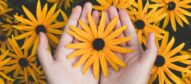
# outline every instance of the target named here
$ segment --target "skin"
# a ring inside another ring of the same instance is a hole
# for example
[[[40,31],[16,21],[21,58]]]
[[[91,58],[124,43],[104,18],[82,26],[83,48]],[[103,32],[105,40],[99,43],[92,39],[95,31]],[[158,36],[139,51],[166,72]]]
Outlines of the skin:
[[[117,10],[115,7],[111,6],[105,12],[107,16],[106,24],[108,24],[114,17],[118,16],[120,19],[116,25],[116,29],[124,25],[128,25],[128,29],[119,37],[128,36],[133,37],[131,38],[133,39],[125,44],[120,45],[123,46],[129,45],[127,46],[131,48],[136,51],[135,52],[127,54],[119,54],[117,53],[122,60],[124,60],[127,65],[127,67],[125,68],[121,68],[119,72],[115,72],[109,65],[108,68],[109,73],[108,77],[104,77],[101,72],[101,74],[99,79],[94,79],[93,73],[92,73],[91,69],[85,74],[83,76],[82,71],[82,67],[78,68],[73,68],[72,65],[77,59],[69,60],[68,61],[67,56],[73,52],[74,50],[66,48],[63,46],[72,42],[77,42],[77,40],[73,39],[73,37],[68,34],[64,32],[61,37],[61,39],[59,45],[58,45],[54,55],[51,54],[48,48],[48,41],[46,36],[43,32],[38,35],[40,36],[40,40],[38,48],[38,57],[40,61],[46,76],[47,81],[51,84],[99,84],[97,83],[106,84],[146,84],[148,81],[150,76],[151,70],[155,61],[157,54],[157,48],[155,42],[155,37],[154,33],[150,33],[148,39],[146,47],[147,49],[144,51],[141,46],[141,45],[138,41],[137,35],[134,29],[134,27],[128,15],[124,9]],[[79,18],[88,24],[87,15],[86,17],[87,12],[88,12],[92,13],[94,20],[98,26],[100,13],[97,11],[92,11],[92,4],[90,3],[86,3],[83,8],[83,10],[80,6],[76,6],[72,11],[72,13],[66,26],[65,25],[65,29],[69,29],[70,24],[71,25],[76,26],[80,28],[80,27],[77,22]]]

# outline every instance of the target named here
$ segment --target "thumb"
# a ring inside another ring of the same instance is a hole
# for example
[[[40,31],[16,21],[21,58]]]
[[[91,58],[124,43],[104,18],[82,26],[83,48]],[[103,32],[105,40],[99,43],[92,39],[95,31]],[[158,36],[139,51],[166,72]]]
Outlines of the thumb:
[[[140,58],[140,62],[142,62],[142,63],[147,65],[152,68],[153,65],[156,59],[157,55],[157,50],[158,52],[157,47],[155,41],[155,36],[153,32],[148,34],[150,35],[148,36],[146,48],[148,48],[146,50]]]
[[[53,61],[53,59],[49,49],[48,42],[46,35],[44,33],[40,32],[39,35],[40,38],[38,47],[37,51],[39,60],[42,66],[44,67],[48,67]]]

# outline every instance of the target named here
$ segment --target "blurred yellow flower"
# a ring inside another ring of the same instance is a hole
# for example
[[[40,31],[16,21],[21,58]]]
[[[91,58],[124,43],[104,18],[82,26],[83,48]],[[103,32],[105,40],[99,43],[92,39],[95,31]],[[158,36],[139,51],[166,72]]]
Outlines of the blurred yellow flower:
[[[149,7],[150,5],[148,1],[144,7],[143,8],[143,4],[142,0],[138,0],[138,4],[137,2],[138,6],[137,7],[129,11],[128,12],[133,23],[135,27],[138,37],[140,43],[144,42],[142,43],[146,44],[146,40],[148,36],[149,32],[154,32],[156,36],[157,39],[163,38],[163,34],[167,33],[166,32],[166,31],[157,26],[152,24],[153,23],[158,22],[162,19],[163,19],[165,15],[161,15],[159,16],[158,14],[154,14],[156,10],[156,8],[154,8],[151,10],[149,10]]]
[[[22,6],[23,9],[25,13],[29,19],[26,19],[22,17],[16,15],[14,16],[17,20],[23,24],[25,24],[24,26],[16,25],[12,26],[15,28],[19,30],[22,30],[26,32],[22,34],[17,36],[16,37],[17,40],[23,39],[28,37],[28,39],[26,39],[23,46],[22,45],[22,49],[26,48],[30,48],[33,44],[34,47],[32,48],[37,49],[38,43],[38,35],[40,32],[44,32],[47,36],[49,39],[51,46],[55,47],[58,44],[59,40],[57,37],[57,35],[61,35],[62,34],[62,30],[66,23],[66,21],[64,21],[60,22],[56,20],[58,15],[61,13],[61,15],[66,14],[63,12],[61,12],[61,9],[60,9],[56,11],[57,4],[55,4],[50,8],[52,9],[48,10],[48,4],[45,4],[45,5],[42,10],[41,8],[41,4],[40,0],[38,0],[36,12],[36,17],[38,18],[35,18],[31,12],[24,6]],[[64,17],[64,20],[67,20],[67,18],[65,15],[66,19]]]
[[[18,77],[17,75],[18,81],[18,83],[21,84],[47,84],[45,77],[45,76],[42,70],[42,66],[39,66],[38,68],[41,72],[42,73],[38,73],[35,69],[33,69],[35,76],[37,80],[37,81],[34,80],[32,76],[32,75],[29,74],[27,78],[27,82],[23,73],[21,73]]]
[[[170,22],[172,27],[175,32],[177,27],[176,21],[181,27],[184,27],[183,21],[184,22],[187,24],[189,24],[189,22],[187,18],[184,16],[191,16],[191,12],[190,12],[186,9],[191,9],[191,5],[189,5],[191,2],[191,0],[150,0],[156,3],[151,6],[152,7],[156,7],[156,6],[158,7],[158,11],[155,13],[166,14],[166,16],[163,24],[163,28],[166,28],[169,22]]]
[[[13,50],[13,52],[9,52],[8,55],[11,59],[10,58],[11,62],[10,60],[6,65],[8,65],[3,67],[4,68],[6,73],[10,73],[11,72],[13,73],[13,77],[17,79],[17,76],[20,74],[24,74],[25,79],[26,78],[30,75],[32,75],[32,76],[35,81],[37,80],[35,76],[34,70],[37,70],[40,74],[40,72],[37,67],[34,63],[36,60],[36,56],[32,55],[31,56],[28,52],[28,50],[21,50],[20,46],[19,46],[14,37],[13,35],[12,39],[8,39],[9,42]],[[2,50],[0,51],[4,53],[5,51],[6,50]],[[27,81],[26,79],[25,81]]]
[[[9,62],[10,62],[11,58],[7,58],[7,56],[9,52],[7,51],[3,52],[2,53],[0,56],[0,68],[1,68]],[[0,70],[0,84],[5,84],[4,79],[11,81],[13,81],[13,79],[7,76],[4,72],[5,71]]]
[[[182,79],[179,77],[174,73],[171,71],[173,70],[183,73],[183,72],[190,73],[191,73],[191,70],[188,69],[182,66],[180,66],[174,63],[177,62],[189,65],[191,64],[191,60],[189,60],[191,57],[189,55],[185,54],[181,54],[179,53],[185,45],[185,43],[181,43],[181,44],[174,48],[172,48],[175,42],[175,38],[173,36],[172,38],[168,43],[169,37],[169,33],[167,33],[162,40],[162,41],[159,45],[159,40],[157,43],[156,41],[158,48],[158,55],[154,64],[154,66],[152,70],[150,79],[149,84],[153,84],[152,83],[158,76],[159,84],[169,84],[171,83],[170,79],[177,84],[181,84],[182,83]]]

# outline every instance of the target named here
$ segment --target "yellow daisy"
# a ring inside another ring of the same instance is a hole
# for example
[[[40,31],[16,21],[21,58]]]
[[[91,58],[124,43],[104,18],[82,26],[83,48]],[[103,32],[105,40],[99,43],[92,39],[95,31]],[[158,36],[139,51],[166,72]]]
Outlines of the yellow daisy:
[[[25,81],[25,79],[24,74],[20,74],[17,78],[18,78],[18,83],[21,84],[47,84],[45,79],[45,75],[41,72],[42,73],[38,73],[34,68],[33,70],[35,74],[36,79],[37,77],[37,81],[34,80],[32,76],[32,75],[29,74],[27,78],[27,81]],[[39,66],[38,69],[41,70],[42,70],[42,66]]]
[[[141,44],[142,42],[146,43],[146,39],[149,33],[150,32],[154,32],[157,38],[161,38],[164,36],[162,35],[166,33],[166,31],[162,29],[157,26],[152,24],[153,23],[160,21],[164,16],[165,15],[160,15],[160,16],[157,14],[152,14],[155,13],[156,9],[157,8],[153,8],[153,9],[149,11],[149,6],[150,6],[148,1],[147,1],[145,6],[143,8],[143,4],[142,0],[138,0],[138,1],[137,5],[138,4],[137,8],[135,8],[129,11],[128,12],[133,23],[137,32],[139,41]]]
[[[136,0],[95,0],[101,5],[94,5],[93,8],[97,10],[106,10],[111,6],[113,5],[114,6],[119,9],[126,9],[132,5],[136,6],[135,1]]]
[[[52,3],[58,3],[58,7],[60,8],[60,7],[64,6],[65,9],[70,8],[71,3],[75,0],[47,0],[47,2]]]
[[[159,46],[159,42],[156,42],[158,47],[158,55],[154,64],[154,66],[151,73],[151,77],[149,83],[149,84],[153,84],[152,83],[158,76],[159,84],[170,84],[172,81],[176,83],[174,84],[181,84],[182,80],[182,79],[173,73],[172,70],[175,71],[182,72],[191,73],[191,70],[188,69],[182,66],[180,66],[174,63],[180,62],[179,63],[187,64],[187,65],[191,64],[190,56],[188,55],[179,53],[183,47],[184,47],[185,43],[181,43],[181,44],[174,48],[172,48],[175,42],[175,38],[173,36],[172,38],[168,43],[169,34],[167,33],[162,40],[161,44]]]
[[[150,7],[153,7],[158,6],[158,10],[157,13],[164,14],[166,14],[166,16],[164,20],[163,27],[164,28],[166,28],[170,20],[170,22],[174,31],[176,31],[177,26],[176,21],[180,26],[184,27],[183,21],[184,22],[187,24],[189,24],[189,22],[187,18],[184,16],[191,16],[191,12],[190,12],[186,9],[191,9],[191,4],[190,6],[191,1],[189,0],[150,0],[152,1],[156,3],[157,4],[155,4],[152,6]]]
[[[57,4],[54,4],[48,12],[48,4],[45,4],[45,5],[42,10],[40,0],[38,0],[36,12],[36,17],[38,18],[35,18],[31,12],[24,6],[22,6],[23,9],[25,13],[29,19],[26,19],[20,16],[15,15],[14,17],[23,24],[27,25],[26,26],[14,25],[13,27],[19,30],[22,30],[26,32],[22,34],[17,36],[16,39],[18,40],[23,39],[27,37],[30,39],[26,40],[25,39],[24,46],[23,44],[22,49],[25,48],[30,48],[30,46],[37,46],[38,44],[38,40],[38,36],[39,32],[44,32],[47,36],[49,39],[49,41],[55,44],[53,47],[55,47],[56,44],[58,44],[59,40],[56,36],[62,34],[62,30],[64,26],[66,23],[66,21],[60,22],[59,22],[56,20],[58,15],[59,15],[61,11],[60,9],[56,11]],[[63,11],[61,14],[65,14]],[[33,45],[35,43],[37,43],[37,44]],[[65,21],[65,18],[64,19]]]
[[[69,54],[68,59],[70,59],[81,56],[81,57],[78,62],[77,61],[74,65],[74,67],[78,67],[84,63],[83,73],[84,75],[91,66],[93,67],[93,69],[94,77],[97,79],[99,75],[100,71],[100,66],[101,64],[102,71],[104,75],[104,76],[108,76],[107,63],[108,61],[114,69],[114,70],[118,71],[119,69],[118,65],[119,66],[125,67],[126,65],[125,63],[114,54],[114,52],[121,53],[129,53],[133,51],[131,49],[119,46],[119,44],[124,43],[130,40],[130,37],[118,38],[118,37],[127,27],[127,25],[125,25],[119,28],[114,31],[113,30],[119,18],[117,17],[114,19],[106,26],[105,23],[106,16],[104,12],[102,12],[101,19],[100,23],[98,27],[96,27],[94,20],[89,12],[88,15],[87,13],[89,24],[90,25],[85,24],[82,20],[79,20],[79,23],[82,27],[82,29],[76,28],[75,26],[71,26],[70,29],[72,30],[66,30],[67,34],[68,33],[80,41],[80,43],[72,43],[65,46],[65,47],[74,49],[78,49],[70,55]]]
[[[10,62],[10,59],[12,58],[7,58],[7,54],[10,52],[7,51],[3,53],[0,55],[0,68],[1,68],[5,65],[9,62]],[[13,79],[7,76],[4,72],[4,71],[1,70],[3,69],[0,69],[0,84],[4,84],[4,82],[5,84],[4,79],[11,81],[13,81]]]
[[[12,17],[5,13],[12,11],[12,9],[7,7],[9,6],[8,5],[6,0],[0,0],[0,17],[3,17],[10,18]]]
[[[11,35],[17,36],[22,33],[23,33],[23,31],[19,31],[11,26],[16,25],[22,25],[20,22],[15,19],[12,19],[6,18],[4,22],[2,23],[0,23],[0,27],[3,29],[0,29],[4,32],[6,32],[6,37],[11,37]],[[16,15],[18,15],[17,13]]]
[[[6,73],[10,73],[11,72],[13,73],[13,77],[15,77],[17,79],[16,77],[20,74],[24,74],[25,80],[26,82],[27,80],[27,78],[29,74],[33,77],[34,80],[37,80],[35,76],[34,70],[38,71],[40,74],[40,72],[34,63],[36,60],[36,56],[30,55],[29,56],[28,50],[24,49],[26,50],[21,50],[20,46],[19,46],[14,37],[11,38],[13,39],[8,39],[9,42],[13,50],[13,52],[9,52],[8,55],[9,56],[11,57],[11,61],[10,61],[6,64],[7,66],[2,67],[4,68]],[[5,52],[6,51],[1,49],[1,52]]]

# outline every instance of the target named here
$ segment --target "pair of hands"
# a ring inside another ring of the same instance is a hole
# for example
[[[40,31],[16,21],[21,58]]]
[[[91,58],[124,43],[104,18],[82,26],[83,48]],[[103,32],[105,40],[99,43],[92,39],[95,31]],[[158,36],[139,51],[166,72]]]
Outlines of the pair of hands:
[[[102,75],[100,76],[99,80],[96,80],[93,75],[92,71],[90,69],[84,76],[82,73],[82,67],[80,68],[73,68],[72,65],[76,60],[69,60],[68,61],[67,56],[73,52],[74,50],[63,47],[66,45],[74,41],[73,37],[66,33],[65,32],[62,34],[60,42],[56,50],[55,55],[53,55],[53,57],[48,48],[48,42],[47,38],[44,33],[40,33],[40,40],[38,48],[38,56],[41,63],[46,76],[47,81],[51,84],[99,84],[97,83],[106,84],[146,84],[148,81],[150,76],[151,70],[157,56],[157,48],[155,42],[155,37],[153,33],[150,33],[148,38],[147,45],[146,44],[147,49],[144,51],[141,46],[141,45],[138,41],[137,35],[133,25],[128,15],[124,9],[117,10],[114,6],[110,6],[106,12],[105,10],[106,16],[107,14],[106,24],[110,22],[110,20],[111,20],[117,16],[120,17],[120,22],[119,20],[115,28],[119,28],[123,25],[127,25],[128,29],[126,30],[122,36],[128,36],[132,37],[132,40],[127,43],[128,46],[134,50],[135,50],[135,52],[127,54],[120,54],[121,59],[127,64],[127,68],[121,68],[120,72],[116,72],[110,67],[108,68],[108,72],[109,74],[107,78]],[[99,22],[99,12],[95,10],[95,11],[92,12],[92,5],[91,3],[86,3],[83,8],[83,10],[80,6],[76,6],[72,11],[71,15],[67,24],[64,29],[69,29],[70,25],[72,25],[81,28],[78,24],[78,19],[82,20],[88,24],[87,15],[86,17],[87,13],[88,12],[92,13],[96,23],[97,25]]]

